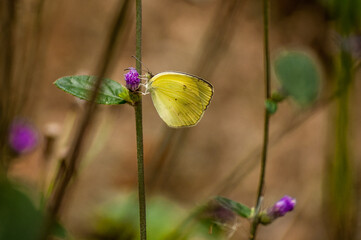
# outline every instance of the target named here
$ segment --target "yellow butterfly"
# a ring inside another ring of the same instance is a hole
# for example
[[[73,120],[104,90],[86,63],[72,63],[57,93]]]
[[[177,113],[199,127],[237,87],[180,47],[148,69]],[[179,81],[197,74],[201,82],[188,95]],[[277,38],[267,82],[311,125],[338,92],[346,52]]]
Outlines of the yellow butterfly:
[[[208,106],[213,95],[213,86],[208,82],[198,77],[186,73],[174,72],[163,72],[153,76],[149,73],[147,74],[146,93],[150,93],[154,105],[159,115],[166,124],[170,127],[177,128],[194,126],[199,122]]]

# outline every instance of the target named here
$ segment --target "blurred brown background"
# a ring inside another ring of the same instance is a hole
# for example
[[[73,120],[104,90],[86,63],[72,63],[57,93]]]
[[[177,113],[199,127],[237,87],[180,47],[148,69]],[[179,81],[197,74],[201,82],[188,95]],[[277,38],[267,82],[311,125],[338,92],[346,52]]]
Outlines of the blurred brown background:
[[[143,4],[143,68],[147,67],[154,73],[170,70],[187,72],[201,76],[213,84],[215,91],[212,101],[202,120],[196,127],[183,130],[169,130],[159,117],[153,106],[149,95],[143,98],[145,162],[148,196],[159,194],[169,197],[185,208],[191,209],[213,196],[220,194],[250,206],[254,205],[259,172],[259,154],[262,140],[264,103],[262,6],[261,1],[251,1],[183,0],[145,0]],[[99,1],[95,0],[59,1],[45,1],[42,11],[41,32],[37,34],[34,19],[34,1],[19,1],[17,5],[18,17],[17,24],[23,27],[18,35],[17,44],[26,51],[26,61],[30,61],[37,74],[30,79],[29,98],[23,105],[22,116],[32,119],[39,130],[46,135],[55,126],[57,148],[47,169],[47,179],[51,178],[56,165],[55,160],[68,149],[84,104],[55,87],[52,82],[63,76],[95,73],[108,31],[115,14],[116,0]],[[279,106],[277,114],[271,118],[271,141],[266,176],[266,189],[263,207],[268,207],[286,194],[296,198],[297,204],[295,211],[271,225],[259,229],[259,239],[330,239],[322,198],[326,161],[332,147],[332,120],[335,113],[333,102],[302,109],[289,100]],[[81,167],[62,214],[64,224],[74,236],[80,236],[89,229],[89,221],[95,208],[115,194],[135,190],[137,185],[136,149],[134,111],[129,105],[114,106],[99,106],[84,148]],[[323,76],[321,99],[332,90],[332,56],[337,53],[332,22],[327,19],[326,11],[318,1],[287,1],[279,0],[271,2],[270,45],[272,58],[282,49],[299,49],[309,52],[318,60]],[[107,77],[124,84],[124,69],[135,65],[135,27],[134,14],[130,16],[126,36],[119,45]],[[361,119],[359,72],[350,92],[350,146],[355,175],[359,172],[360,149],[358,145],[361,139],[359,123]],[[42,169],[41,164],[43,144],[33,152],[18,159],[11,169],[11,176],[34,186],[39,185]],[[248,222],[242,222],[232,239],[246,239],[248,235]],[[39,46],[36,57],[27,55],[32,47],[23,45],[28,41],[37,41]],[[277,89],[277,79],[272,79],[273,89]],[[21,65],[17,65],[16,72],[22,72]],[[25,75],[22,81],[29,81]]]

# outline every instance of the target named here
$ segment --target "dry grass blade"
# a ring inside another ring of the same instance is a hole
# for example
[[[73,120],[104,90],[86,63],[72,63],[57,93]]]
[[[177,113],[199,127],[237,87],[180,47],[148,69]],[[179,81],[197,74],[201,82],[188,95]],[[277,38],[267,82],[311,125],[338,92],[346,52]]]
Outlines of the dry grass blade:
[[[94,115],[96,106],[95,101],[99,89],[101,85],[102,79],[105,75],[107,71],[109,63],[112,57],[113,50],[114,50],[119,32],[123,30],[126,23],[126,19],[130,2],[129,0],[121,2],[118,7],[119,11],[113,26],[110,32],[102,59],[100,60],[99,67],[98,78],[94,87],[94,90],[91,97],[91,101],[88,102],[86,106],[86,110],[83,115],[71,150],[66,159],[66,167],[59,179],[59,183],[56,183],[54,191],[48,204],[47,212],[47,216],[44,233],[42,239],[47,239],[52,226],[59,213],[60,208],[61,208],[66,191],[70,181],[76,172],[79,158],[84,138]]]

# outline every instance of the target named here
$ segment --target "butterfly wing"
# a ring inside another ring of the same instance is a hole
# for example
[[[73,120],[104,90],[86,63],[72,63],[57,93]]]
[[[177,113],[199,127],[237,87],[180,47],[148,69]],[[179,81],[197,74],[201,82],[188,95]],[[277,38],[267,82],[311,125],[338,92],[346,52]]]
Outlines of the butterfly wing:
[[[204,110],[206,110],[208,106],[213,95],[213,86],[208,82],[198,77],[186,74],[191,77],[192,77],[195,82],[196,82],[199,92],[200,99],[201,99]]]
[[[203,115],[204,112],[208,105],[213,94],[213,88],[211,84],[197,77],[187,74],[175,72],[165,72],[156,75],[150,79],[148,89],[151,94],[153,103],[159,115],[168,126],[177,128],[179,127],[192,126],[197,124]]]

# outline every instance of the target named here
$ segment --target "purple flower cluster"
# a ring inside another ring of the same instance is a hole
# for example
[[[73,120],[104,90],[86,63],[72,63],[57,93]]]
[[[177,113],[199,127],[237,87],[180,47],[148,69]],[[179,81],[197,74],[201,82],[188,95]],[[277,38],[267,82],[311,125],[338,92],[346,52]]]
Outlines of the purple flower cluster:
[[[137,72],[135,68],[130,67],[128,70],[130,71],[123,76],[125,76],[126,86],[130,91],[136,91],[139,87],[141,81],[139,77],[139,73]]]
[[[8,141],[10,146],[16,153],[21,154],[28,152],[34,149],[36,146],[38,142],[38,135],[36,131],[30,124],[25,122],[25,121],[16,120],[11,124],[10,128],[9,137]]]

